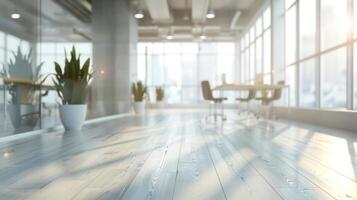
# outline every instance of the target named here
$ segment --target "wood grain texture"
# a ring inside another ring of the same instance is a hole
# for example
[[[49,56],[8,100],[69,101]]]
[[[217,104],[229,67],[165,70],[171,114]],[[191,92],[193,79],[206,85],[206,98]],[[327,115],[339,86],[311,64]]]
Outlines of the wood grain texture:
[[[107,200],[114,199],[135,200],[139,199],[178,200],[210,199],[277,200],[310,200],[357,199],[357,134],[283,120],[267,121],[238,116],[233,112],[227,112],[228,120],[223,123],[203,120],[205,112],[194,110],[163,110],[152,111],[144,116],[130,116],[84,126],[82,133],[49,133],[0,144],[1,152],[9,152],[0,156],[0,199],[66,199],[90,200],[95,199]]]

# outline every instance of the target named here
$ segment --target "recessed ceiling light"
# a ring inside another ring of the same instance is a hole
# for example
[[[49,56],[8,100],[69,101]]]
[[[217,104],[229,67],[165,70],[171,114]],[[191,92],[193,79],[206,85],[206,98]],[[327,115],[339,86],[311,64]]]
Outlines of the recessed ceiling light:
[[[138,8],[136,11],[135,15],[133,16],[137,19],[141,19],[144,18],[144,14],[143,10]]]
[[[171,40],[173,39],[173,36],[170,34],[166,36],[166,39]]]
[[[201,34],[200,39],[203,40],[207,39],[207,36],[206,35],[202,35]]]
[[[206,15],[206,18],[211,19],[215,18],[215,13],[213,9],[211,8],[209,8]]]
[[[16,12],[17,13],[12,13],[11,16],[12,19],[17,19],[21,18],[21,14]]]

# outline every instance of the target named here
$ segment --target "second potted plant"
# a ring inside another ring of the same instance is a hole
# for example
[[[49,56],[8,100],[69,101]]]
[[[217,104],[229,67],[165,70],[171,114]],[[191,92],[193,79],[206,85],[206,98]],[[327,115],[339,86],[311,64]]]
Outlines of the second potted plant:
[[[34,117],[34,114],[38,114],[38,105],[36,105],[38,99],[40,94],[37,91],[37,87],[30,84],[17,84],[16,82],[10,81],[16,79],[23,80],[31,82],[31,81],[35,84],[42,84],[38,82],[41,78],[40,72],[44,63],[40,63],[37,67],[33,66],[32,51],[31,49],[28,54],[22,53],[20,46],[17,48],[17,52],[13,52],[14,59],[11,59],[7,65],[8,66],[4,66],[4,72],[0,74],[2,78],[6,78],[5,82],[8,82],[7,86],[11,97],[9,104],[7,107],[7,111],[9,114],[11,123],[15,129],[19,128],[23,120],[21,115],[28,115],[27,119],[25,122],[26,126],[31,125],[36,126],[38,117],[40,116]]]
[[[146,95],[147,91],[147,87],[140,81],[136,82],[135,81],[132,85],[132,93],[134,102],[133,105],[135,113],[140,114],[146,113],[145,112],[145,104],[144,99]]]
[[[73,46],[70,59],[65,58],[65,63],[63,72],[59,64],[55,62],[55,77],[53,80],[57,92],[62,101],[62,106],[61,104],[59,108],[60,116],[61,120],[64,126],[67,131],[79,131],[81,128],[85,120],[87,109],[87,103],[89,88],[89,86],[93,77],[93,72],[90,71],[90,61],[89,57],[81,67],[80,56],[77,57],[75,47]]]
[[[156,103],[158,107],[158,108],[162,108],[163,106],[163,102],[165,94],[163,87],[156,87]]]

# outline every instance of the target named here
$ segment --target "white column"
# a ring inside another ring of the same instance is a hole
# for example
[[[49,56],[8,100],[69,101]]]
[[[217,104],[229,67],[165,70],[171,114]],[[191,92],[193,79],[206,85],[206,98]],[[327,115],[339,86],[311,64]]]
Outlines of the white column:
[[[131,82],[136,70],[136,60],[137,28],[137,23],[130,12],[128,1],[124,0],[93,0],[93,13],[92,17],[93,41],[93,50],[94,68],[97,72],[92,85],[91,95],[90,112],[91,117],[103,116],[129,112],[131,107]]]

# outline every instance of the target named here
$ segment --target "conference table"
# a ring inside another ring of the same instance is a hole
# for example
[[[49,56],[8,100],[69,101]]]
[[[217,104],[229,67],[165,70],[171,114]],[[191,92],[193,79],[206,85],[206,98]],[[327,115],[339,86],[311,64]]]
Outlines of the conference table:
[[[238,91],[255,90],[259,91],[268,90],[289,88],[289,85],[281,84],[239,84],[231,83],[227,83],[225,84],[219,85],[214,88],[213,89],[213,90],[218,91]]]
[[[228,83],[224,83],[226,84],[219,85],[213,88],[212,90],[214,91],[218,91],[220,92],[220,96],[223,97],[223,92],[228,91],[246,91],[250,90],[261,91],[269,91],[277,89],[287,89],[288,95],[288,99],[287,97],[288,103],[287,101],[288,107],[288,114],[290,114],[290,89],[289,85],[281,84],[244,84]]]

